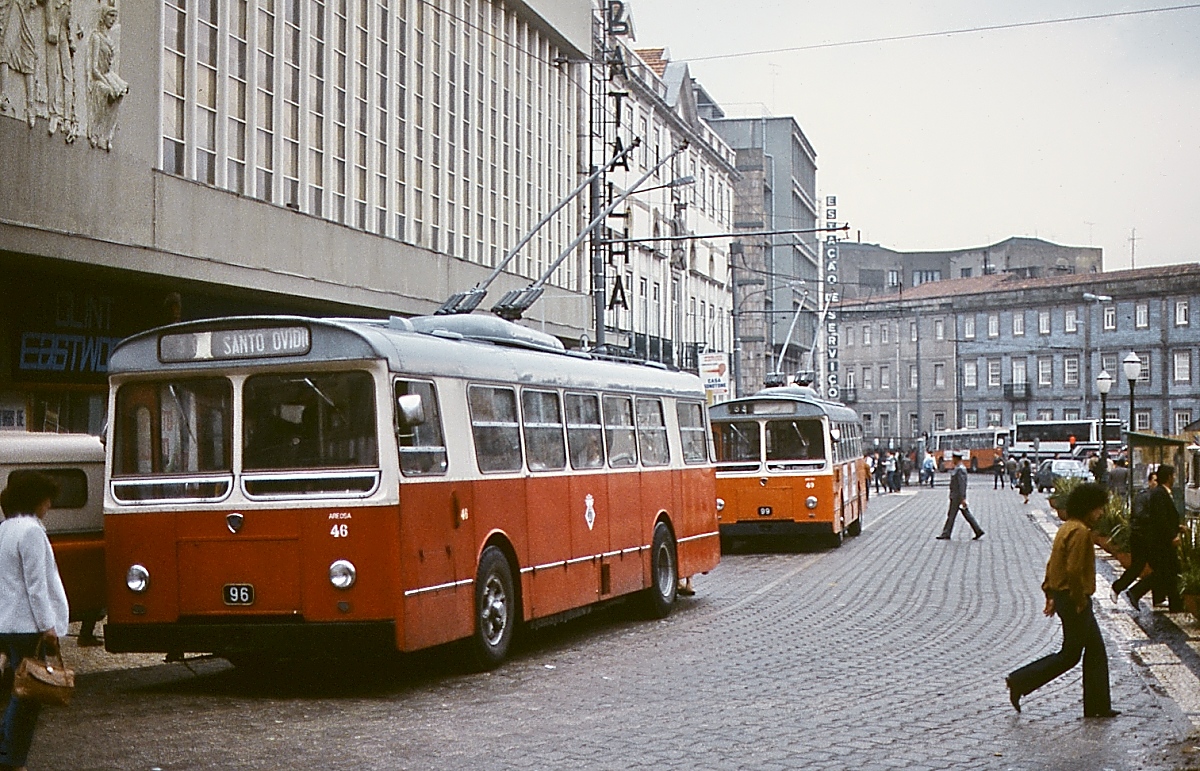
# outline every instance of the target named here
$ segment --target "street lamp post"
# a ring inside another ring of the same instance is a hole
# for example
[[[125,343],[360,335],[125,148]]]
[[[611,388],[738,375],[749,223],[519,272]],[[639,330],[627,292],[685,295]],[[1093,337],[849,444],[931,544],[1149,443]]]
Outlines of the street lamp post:
[[[1129,384],[1129,421],[1127,435],[1131,437],[1135,426],[1134,412],[1135,408],[1135,384],[1141,373],[1141,362],[1136,353],[1130,352],[1123,360],[1123,372]],[[1128,448],[1127,463],[1130,473],[1128,486],[1129,502],[1129,511],[1132,512],[1133,487],[1133,465],[1132,442],[1131,440],[1126,443]]]
[[[1101,405],[1100,427],[1101,439],[1101,449],[1099,462],[1096,469],[1096,483],[1107,484],[1108,461],[1105,425],[1107,396],[1112,386],[1113,378],[1107,371],[1102,371],[1096,380],[1097,389],[1100,395]]]

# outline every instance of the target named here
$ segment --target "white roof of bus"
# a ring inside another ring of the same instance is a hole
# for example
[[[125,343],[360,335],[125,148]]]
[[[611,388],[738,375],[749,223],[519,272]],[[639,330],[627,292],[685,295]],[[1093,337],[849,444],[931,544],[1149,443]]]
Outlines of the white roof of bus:
[[[697,376],[647,365],[610,361],[563,350],[552,336],[492,317],[465,315],[384,320],[362,319],[322,319],[288,316],[237,317],[181,323],[148,331],[121,341],[108,359],[111,376],[129,373],[248,369],[264,360],[229,359],[162,364],[158,359],[159,336],[222,329],[270,328],[302,325],[311,329],[311,348],[308,354],[267,359],[272,366],[289,366],[318,361],[354,361],[385,359],[393,372],[422,376],[440,376],[597,390],[631,390],[662,393],[679,393],[702,399],[702,384]]]
[[[67,464],[89,462],[104,462],[103,445],[98,437],[86,434],[66,434],[14,431],[0,433],[0,465],[21,464]]]
[[[814,413],[824,413],[835,420],[857,422],[859,417],[852,409],[840,403],[821,399],[813,388],[798,386],[785,386],[762,389],[753,395],[719,403],[710,407],[710,414],[713,419],[729,417],[737,418],[756,417],[752,415],[729,415],[730,406],[734,404],[773,401],[792,401],[808,405],[814,409]],[[758,417],[771,417],[768,415],[762,415]]]

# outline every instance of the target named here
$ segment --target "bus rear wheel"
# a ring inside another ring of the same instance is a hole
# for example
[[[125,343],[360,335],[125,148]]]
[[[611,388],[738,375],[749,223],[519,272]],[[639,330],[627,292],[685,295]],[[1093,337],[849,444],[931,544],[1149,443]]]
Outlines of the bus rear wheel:
[[[474,663],[483,670],[495,668],[506,658],[511,644],[517,619],[517,605],[511,566],[501,550],[494,546],[488,546],[481,555],[475,583],[475,629],[471,644]]]
[[[651,585],[644,593],[646,611],[653,618],[664,618],[671,612],[676,596],[678,581],[678,571],[676,543],[669,527],[663,522],[659,522],[655,528],[651,546],[650,563],[650,573]]]

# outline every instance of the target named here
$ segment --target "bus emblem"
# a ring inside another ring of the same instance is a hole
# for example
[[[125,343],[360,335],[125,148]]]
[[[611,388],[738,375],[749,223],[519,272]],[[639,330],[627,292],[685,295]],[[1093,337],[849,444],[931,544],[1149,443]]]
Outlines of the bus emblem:
[[[596,516],[594,505],[594,498],[591,494],[587,494],[585,498],[585,520],[590,532],[592,530]]]
[[[231,533],[238,534],[242,528],[244,519],[242,514],[238,513],[231,513],[226,516],[227,526]]]

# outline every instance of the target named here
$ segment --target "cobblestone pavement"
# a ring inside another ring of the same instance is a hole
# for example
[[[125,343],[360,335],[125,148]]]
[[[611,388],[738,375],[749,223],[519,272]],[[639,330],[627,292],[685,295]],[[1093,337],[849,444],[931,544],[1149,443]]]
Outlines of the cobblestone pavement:
[[[214,660],[113,670],[102,653],[82,652],[79,694],[71,709],[45,711],[31,758],[31,769],[366,769],[491,768],[884,769],[1165,769],[1177,767],[1191,723],[1144,663],[1130,653],[1145,642],[1130,638],[1129,610],[1097,602],[1109,649],[1114,706],[1124,713],[1114,720],[1083,720],[1079,668],[1027,698],[1020,716],[1008,705],[1004,673],[1059,646],[1059,624],[1043,617],[1040,584],[1049,547],[1044,496],[1034,496],[1026,507],[1013,491],[993,491],[974,477],[969,499],[987,535],[977,542],[962,521],[950,542],[934,541],[947,509],[945,487],[872,497],[863,535],[828,551],[727,555],[717,570],[696,580],[697,597],[681,600],[674,614],[658,622],[641,621],[625,606],[529,634],[510,662],[491,674],[465,674],[455,663],[453,650],[415,656],[373,675],[344,671],[326,679],[310,673],[284,678],[251,675]]]

